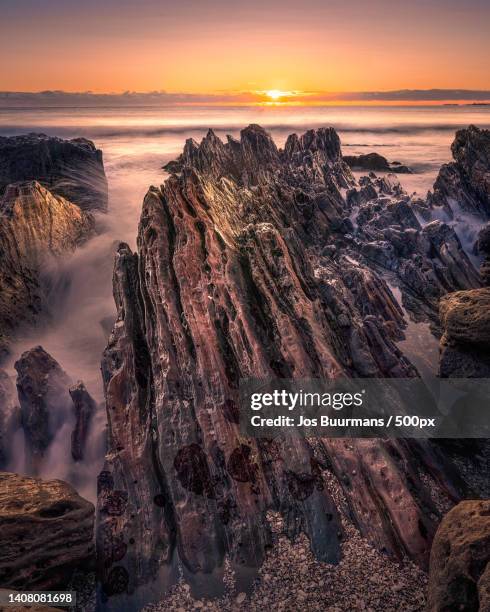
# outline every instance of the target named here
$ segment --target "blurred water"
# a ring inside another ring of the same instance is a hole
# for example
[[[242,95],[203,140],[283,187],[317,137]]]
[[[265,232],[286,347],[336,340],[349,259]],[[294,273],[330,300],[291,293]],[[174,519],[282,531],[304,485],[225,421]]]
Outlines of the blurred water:
[[[0,135],[10,135],[35,131],[68,138],[82,136],[92,139],[102,151],[109,184],[109,210],[107,215],[98,215],[100,234],[69,258],[46,269],[44,274],[49,290],[47,294],[52,316],[49,322],[33,331],[25,331],[16,345],[9,368],[13,376],[13,363],[23,351],[40,344],[56,359],[74,380],[82,379],[97,402],[103,400],[99,361],[107,340],[107,329],[114,317],[111,276],[113,255],[117,241],[126,241],[134,248],[142,199],[149,186],[163,181],[162,165],[179,154],[187,137],[201,140],[210,126],[220,135],[239,135],[239,130],[251,123],[258,123],[269,129],[278,145],[282,146],[289,133],[322,126],[333,126],[339,131],[344,152],[355,154],[377,151],[390,160],[409,165],[418,172],[413,175],[401,175],[400,180],[409,192],[416,191],[423,196],[431,186],[441,164],[451,159],[450,146],[456,129],[473,123],[482,127],[490,127],[490,107],[278,107],[84,108],[0,109]],[[91,499],[95,497],[95,477],[103,462],[100,439],[105,420],[102,408],[95,421],[96,426],[90,441],[89,461],[83,468],[77,467],[77,478],[63,439],[54,445],[44,475],[69,479]],[[22,459],[19,455],[13,467],[22,472]]]

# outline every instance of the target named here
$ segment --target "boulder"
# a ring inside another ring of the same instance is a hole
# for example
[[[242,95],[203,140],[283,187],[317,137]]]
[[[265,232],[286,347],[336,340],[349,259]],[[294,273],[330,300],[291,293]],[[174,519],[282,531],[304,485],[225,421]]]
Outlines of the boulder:
[[[7,137],[0,137],[0,197],[9,184],[36,180],[55,195],[60,196],[86,210],[107,210],[108,191],[101,151],[96,148],[92,141],[82,138],[68,140],[37,133]]]
[[[93,531],[94,523],[94,506],[78,495],[74,488],[60,480],[42,480],[0,471],[0,581],[2,587],[23,590],[65,590],[74,571],[91,570],[94,563]]]
[[[431,551],[428,593],[428,612],[438,612],[460,611],[465,612],[485,612],[489,609],[490,579],[490,500],[465,500],[454,507],[443,519],[436,533]]]
[[[441,323],[444,333],[441,339],[440,374],[444,377],[464,377],[487,378],[490,374],[490,288],[486,287],[479,289],[451,293],[443,297],[440,302],[440,313]]]
[[[360,169],[374,171],[382,171],[406,174],[411,174],[412,170],[399,162],[393,162],[390,164],[386,158],[375,152],[363,154],[356,156],[343,156],[344,161],[353,169]]]

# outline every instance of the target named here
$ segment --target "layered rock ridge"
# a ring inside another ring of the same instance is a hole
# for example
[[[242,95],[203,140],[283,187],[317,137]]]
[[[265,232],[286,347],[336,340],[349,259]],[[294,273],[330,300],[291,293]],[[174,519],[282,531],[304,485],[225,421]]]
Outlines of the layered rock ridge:
[[[316,557],[329,563],[338,561],[343,528],[325,475],[336,478],[347,500],[349,516],[371,543],[395,557],[406,553],[424,566],[439,514],[418,474],[423,470],[430,473],[454,500],[460,496],[440,455],[429,445],[406,441],[360,440],[322,440],[318,444],[296,439],[252,440],[241,436],[238,427],[237,390],[240,378],[417,377],[417,370],[397,346],[406,326],[405,314],[382,275],[386,269],[397,272],[400,266],[378,265],[371,251],[364,256],[360,247],[379,238],[376,233],[394,223],[391,240],[400,242],[407,261],[416,253],[429,269],[438,268],[453,289],[479,282],[470,269],[450,272],[448,248],[427,247],[428,254],[418,254],[418,243],[428,244],[414,215],[410,216],[403,191],[388,179],[371,178],[358,187],[342,158],[339,138],[331,127],[289,137],[281,151],[263,129],[254,125],[242,131],[240,140],[230,138],[224,144],[211,130],[200,144],[188,140],[180,157],[166,166],[170,176],[161,188],[151,188],[144,201],[138,236],[138,255],[122,243],[117,252],[114,273],[114,293],[118,317],[102,362],[109,427],[109,447],[106,464],[99,478],[97,545],[103,598],[132,593],[171,566],[176,552],[186,572],[219,579],[226,555],[238,571],[259,566],[271,541],[267,510],[281,511],[291,537],[304,530]],[[356,238],[350,214],[366,204],[365,233],[371,225],[374,239]],[[443,247],[444,230],[432,241]],[[383,208],[388,211],[378,226],[377,219]],[[380,199],[388,192],[395,203]]]
[[[91,237],[95,231],[95,222],[93,216],[59,196],[55,196],[36,181],[14,184],[8,186],[0,202],[0,257],[2,264],[0,271],[0,356],[7,353],[11,338],[21,325],[32,325],[43,310],[43,293],[41,279],[42,270],[50,260],[72,252]]]
[[[467,128],[458,131],[451,147],[454,162],[443,165],[434,184],[433,194],[429,194],[429,201],[432,205],[444,207],[449,214],[453,214],[453,208],[459,209],[478,215],[485,219],[490,218],[490,130],[482,129],[472,125]]]

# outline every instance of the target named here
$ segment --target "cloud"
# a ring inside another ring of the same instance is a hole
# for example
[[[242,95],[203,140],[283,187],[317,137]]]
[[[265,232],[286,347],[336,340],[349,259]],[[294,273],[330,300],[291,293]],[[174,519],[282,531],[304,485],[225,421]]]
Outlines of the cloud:
[[[189,104],[203,105],[238,104],[253,104],[270,100],[264,92],[227,92],[206,94],[190,93],[174,93],[163,91],[144,92],[104,93],[82,92],[75,93],[56,90],[37,92],[0,92],[0,107],[66,107],[81,106],[90,107],[113,106],[163,106]],[[419,90],[406,90],[391,91],[347,92],[292,92],[287,96],[283,96],[283,101],[314,104],[342,102],[401,102],[437,102],[448,101],[468,103],[490,101],[490,90],[439,89]]]

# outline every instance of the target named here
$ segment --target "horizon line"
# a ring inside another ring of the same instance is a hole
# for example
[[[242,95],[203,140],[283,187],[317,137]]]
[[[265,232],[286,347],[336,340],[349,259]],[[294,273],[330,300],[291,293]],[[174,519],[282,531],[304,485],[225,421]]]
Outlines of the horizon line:
[[[420,104],[427,103],[431,104],[478,103],[485,104],[490,101],[490,90],[433,88],[429,89],[406,89],[371,91],[312,91],[292,90],[286,91],[264,90],[220,91],[206,93],[192,92],[171,92],[164,90],[157,90],[142,92],[128,90],[120,92],[69,91],[53,89],[34,91],[16,91],[0,90],[0,105],[12,104],[29,105],[40,103],[59,106],[69,103],[91,103],[97,105],[102,103],[121,104],[157,104],[164,105],[177,104],[194,105],[199,104],[220,105],[254,105],[275,106],[353,104],[358,103]]]

